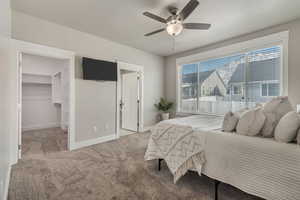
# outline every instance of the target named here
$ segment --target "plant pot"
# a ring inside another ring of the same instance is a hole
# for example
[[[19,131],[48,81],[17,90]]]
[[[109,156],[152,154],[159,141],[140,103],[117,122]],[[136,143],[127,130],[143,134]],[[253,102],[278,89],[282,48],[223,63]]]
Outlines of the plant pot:
[[[169,118],[169,113],[161,113],[161,119],[164,120],[168,120]]]

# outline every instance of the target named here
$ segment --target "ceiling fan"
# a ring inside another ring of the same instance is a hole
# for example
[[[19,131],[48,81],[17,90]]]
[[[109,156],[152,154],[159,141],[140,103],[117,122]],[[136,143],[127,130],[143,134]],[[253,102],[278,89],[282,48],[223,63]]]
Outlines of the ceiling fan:
[[[156,30],[152,32],[145,34],[145,36],[150,36],[161,32],[166,30],[168,34],[172,36],[176,36],[180,34],[183,30],[184,29],[203,30],[207,30],[210,28],[211,24],[203,23],[183,23],[184,20],[187,19],[199,4],[198,0],[190,0],[186,6],[180,11],[182,12],[178,12],[178,8],[177,8],[173,6],[168,7],[168,10],[171,14],[171,16],[166,19],[156,15],[149,12],[145,12],[142,14],[152,19],[162,23],[166,24],[166,27],[161,29]]]

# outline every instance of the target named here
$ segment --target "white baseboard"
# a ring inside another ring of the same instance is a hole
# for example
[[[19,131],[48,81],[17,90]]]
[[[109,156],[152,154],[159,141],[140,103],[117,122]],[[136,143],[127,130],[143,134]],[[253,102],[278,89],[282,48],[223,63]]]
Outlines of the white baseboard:
[[[97,144],[106,142],[117,139],[116,134],[112,134],[114,135],[105,136],[94,139],[87,140],[79,142],[74,142],[76,143],[72,145],[71,150],[73,150],[89,146]]]
[[[8,167],[7,175],[5,180],[4,187],[3,200],[7,200],[8,198],[9,185],[10,181],[11,170],[11,166]]]
[[[22,131],[27,131],[36,130],[43,129],[52,128],[59,127],[62,125],[59,123],[47,123],[49,124],[38,125],[30,126],[22,127]]]

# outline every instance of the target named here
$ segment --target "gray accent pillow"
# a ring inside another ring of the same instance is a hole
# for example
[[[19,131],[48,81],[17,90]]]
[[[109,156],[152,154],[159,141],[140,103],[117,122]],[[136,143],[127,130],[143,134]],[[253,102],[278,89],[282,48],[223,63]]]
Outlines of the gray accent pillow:
[[[282,142],[288,143],[294,141],[297,135],[297,132],[300,126],[300,118],[298,114],[294,111],[291,111],[282,117],[279,122],[275,129],[275,140]]]
[[[233,132],[236,128],[237,122],[238,124],[239,119],[235,114],[230,111],[231,112],[229,112],[225,114],[222,127],[223,131],[228,132]]]
[[[288,97],[277,97],[268,102],[263,106],[263,111],[266,117],[266,120],[261,132],[264,137],[273,137],[275,128],[277,125],[279,121],[284,115],[293,110],[291,105],[288,99]]]
[[[251,136],[255,136],[259,134],[261,130],[264,125],[266,118],[261,108],[258,107],[245,112],[246,113],[243,113],[237,125],[237,126],[236,130],[237,134]]]
[[[235,117],[236,116],[239,120],[243,114],[248,111],[250,110],[248,108],[244,108],[235,112],[234,113]]]

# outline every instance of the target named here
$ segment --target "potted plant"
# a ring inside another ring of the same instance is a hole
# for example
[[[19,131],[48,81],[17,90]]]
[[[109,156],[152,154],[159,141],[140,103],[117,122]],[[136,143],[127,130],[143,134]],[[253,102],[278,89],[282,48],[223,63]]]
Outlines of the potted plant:
[[[163,98],[161,98],[159,103],[154,105],[156,106],[155,107],[160,111],[161,111],[161,119],[164,120],[170,119],[169,118],[169,113],[170,115],[169,111],[173,108],[174,104],[173,102],[169,102]]]

